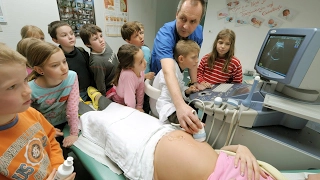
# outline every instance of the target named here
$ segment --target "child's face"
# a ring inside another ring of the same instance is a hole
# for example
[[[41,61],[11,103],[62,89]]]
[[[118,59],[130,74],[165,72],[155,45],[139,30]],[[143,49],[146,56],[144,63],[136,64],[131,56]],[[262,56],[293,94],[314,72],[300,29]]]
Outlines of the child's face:
[[[91,45],[86,45],[92,49],[92,52],[97,53],[102,53],[105,48],[105,42],[101,32],[98,32],[98,33],[91,36],[89,40],[90,44]]]
[[[59,51],[51,55],[51,56],[45,63],[42,67],[37,66],[36,69],[39,74],[44,73],[42,74],[46,77],[44,78],[51,80],[53,84],[60,83],[61,81],[66,79],[68,75],[68,70],[69,70],[67,62],[64,54],[62,50],[59,50]]]
[[[129,41],[126,41],[129,43],[137,46],[140,47],[144,45],[144,34],[141,33],[141,31],[139,32],[134,32],[131,36]]]
[[[139,76],[140,76],[141,71],[144,71],[146,68],[146,60],[144,59],[144,55],[141,49],[134,55],[134,65],[132,69],[138,77]]]
[[[28,84],[27,80],[27,76],[26,65],[14,63],[7,64],[1,65],[0,70],[0,116],[14,114],[22,112],[26,110],[30,107],[31,101],[31,90]]]
[[[218,53],[219,57],[225,57],[225,54],[229,51],[231,44],[231,43],[228,37],[224,37],[226,38],[220,39],[217,41],[217,47],[216,49]]]
[[[184,69],[189,68],[189,69],[194,67],[196,66],[197,68],[198,64],[198,53],[200,52],[189,52],[186,56],[182,56],[182,58],[180,62],[179,63],[180,68],[184,70]]]
[[[76,42],[76,39],[73,30],[68,26],[62,26],[56,29],[57,36],[56,34],[57,38],[55,41],[53,38],[53,41],[61,45],[62,48],[67,48],[74,47]]]

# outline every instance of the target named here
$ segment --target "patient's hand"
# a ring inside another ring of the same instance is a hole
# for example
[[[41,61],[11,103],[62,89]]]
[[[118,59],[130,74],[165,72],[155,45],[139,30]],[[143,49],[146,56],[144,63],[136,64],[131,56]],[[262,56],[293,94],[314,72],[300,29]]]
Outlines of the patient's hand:
[[[70,136],[65,137],[63,141],[63,147],[68,147],[72,146],[74,142],[78,139],[78,136],[74,135],[70,135]]]
[[[63,136],[63,133],[60,129],[56,128],[55,129],[56,132],[55,137]]]
[[[251,180],[253,176],[253,171],[255,176],[254,178],[255,180],[259,180],[260,179],[260,175],[265,178],[267,177],[265,173],[261,170],[259,165],[256,159],[251,152],[246,146],[238,145],[238,147],[236,151],[235,162],[235,166],[236,168],[240,159],[240,164],[241,174],[244,175],[245,169],[246,168],[247,168],[248,178],[249,179]]]
[[[46,180],[54,180],[54,177],[56,173],[56,169],[53,169],[53,170]],[[63,180],[74,180],[75,178],[76,173],[75,172],[73,173],[65,179]]]
[[[310,174],[308,175],[308,179],[306,180],[319,180],[320,178],[320,173],[318,174]]]
[[[147,79],[152,80],[154,77],[155,73],[153,72],[149,72],[145,74],[145,79]]]

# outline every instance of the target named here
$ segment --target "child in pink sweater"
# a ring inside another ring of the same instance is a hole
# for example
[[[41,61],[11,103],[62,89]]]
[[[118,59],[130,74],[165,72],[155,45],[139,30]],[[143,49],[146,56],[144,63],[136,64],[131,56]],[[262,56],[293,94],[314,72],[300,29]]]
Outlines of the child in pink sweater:
[[[144,71],[146,68],[146,60],[144,59],[144,55],[141,49],[135,45],[129,44],[125,44],[120,47],[117,54],[119,62],[113,82],[115,86],[116,91],[115,95],[112,96],[112,100],[116,102],[136,109],[142,112],[144,112],[142,108],[143,107],[144,91]]]

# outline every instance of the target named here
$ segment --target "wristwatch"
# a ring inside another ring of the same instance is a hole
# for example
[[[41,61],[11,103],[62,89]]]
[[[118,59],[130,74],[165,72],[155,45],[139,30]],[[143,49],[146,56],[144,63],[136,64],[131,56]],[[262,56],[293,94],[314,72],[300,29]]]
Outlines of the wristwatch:
[[[194,85],[199,83],[197,82],[192,82],[194,83],[189,83],[189,86]]]

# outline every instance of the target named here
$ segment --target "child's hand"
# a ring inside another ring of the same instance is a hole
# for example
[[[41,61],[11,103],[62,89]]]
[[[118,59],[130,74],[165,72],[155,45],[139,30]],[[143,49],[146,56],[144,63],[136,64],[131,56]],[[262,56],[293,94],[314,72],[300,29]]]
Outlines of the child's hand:
[[[145,74],[145,79],[147,79],[152,80],[154,77],[155,73],[154,72],[150,72]]]
[[[200,91],[198,90],[200,89],[197,89],[195,85],[192,85],[187,89],[185,91],[186,94],[190,94],[196,92]]]
[[[143,112],[145,111],[141,108],[135,108],[141,112]]]
[[[206,87],[199,83],[196,83],[194,84],[197,89],[201,91],[202,90],[206,89]]]
[[[74,135],[70,135],[70,136],[65,137],[63,141],[63,147],[68,147],[72,146],[74,142],[78,139],[78,136]]]
[[[210,83],[203,81],[205,82],[201,82],[201,86],[202,85],[206,88],[208,89],[213,87],[212,86]]]
[[[56,173],[56,170],[55,167],[49,176],[46,180],[54,180],[54,177]],[[73,173],[64,180],[74,180],[75,178],[76,173],[75,172]]]
[[[199,90],[195,85],[191,85],[188,89],[189,89],[191,93],[198,92]]]
[[[63,136],[63,133],[60,129],[56,128],[55,129],[56,132],[55,137]]]

